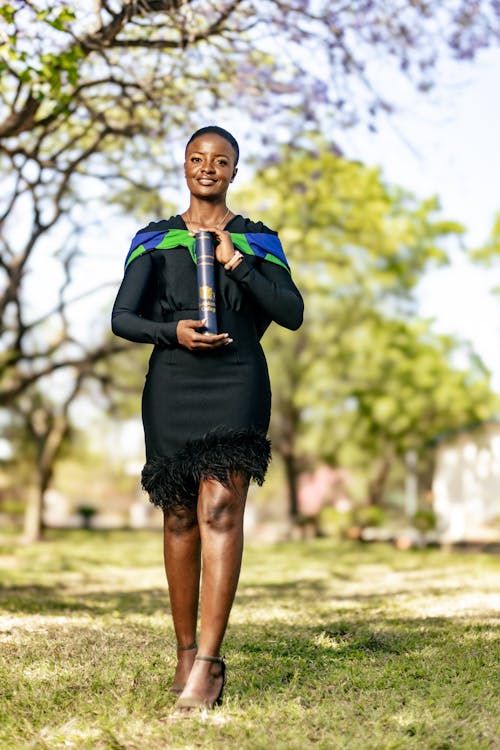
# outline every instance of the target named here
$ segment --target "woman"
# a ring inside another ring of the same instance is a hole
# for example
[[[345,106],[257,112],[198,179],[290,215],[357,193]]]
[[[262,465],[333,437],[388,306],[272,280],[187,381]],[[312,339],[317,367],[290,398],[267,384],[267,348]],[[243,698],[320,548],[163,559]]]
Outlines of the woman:
[[[131,341],[154,344],[143,395],[142,409],[147,461],[142,474],[143,487],[164,514],[164,556],[177,648],[177,664],[172,690],[179,695],[178,708],[187,712],[200,707],[213,708],[221,699],[226,670],[220,652],[239,577],[243,545],[243,513],[250,479],[263,482],[271,450],[266,435],[269,422],[271,396],[266,362],[259,340],[272,320],[294,331],[302,324],[303,301],[292,280],[277,234],[263,225],[233,213],[226,205],[226,194],[237,173],[238,145],[232,134],[214,125],[197,130],[187,142],[184,171],[190,195],[189,208],[182,214],[147,226],[134,237],[126,264],[126,272],[113,309],[112,326],[114,333]],[[201,230],[212,232],[216,245],[216,301],[219,332],[215,335],[203,333],[204,321],[198,319],[198,292],[193,252],[194,234]],[[198,645],[196,635],[201,570],[201,629]]]

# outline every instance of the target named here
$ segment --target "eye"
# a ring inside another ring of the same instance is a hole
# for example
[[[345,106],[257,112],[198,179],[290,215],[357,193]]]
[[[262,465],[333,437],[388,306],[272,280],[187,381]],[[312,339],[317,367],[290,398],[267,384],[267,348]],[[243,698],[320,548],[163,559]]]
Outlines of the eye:
[[[201,161],[200,157],[194,156],[192,158],[191,156],[191,161],[194,162],[196,162]]]
[[[218,160],[218,163],[223,166],[226,166],[227,165],[227,161],[222,159]]]

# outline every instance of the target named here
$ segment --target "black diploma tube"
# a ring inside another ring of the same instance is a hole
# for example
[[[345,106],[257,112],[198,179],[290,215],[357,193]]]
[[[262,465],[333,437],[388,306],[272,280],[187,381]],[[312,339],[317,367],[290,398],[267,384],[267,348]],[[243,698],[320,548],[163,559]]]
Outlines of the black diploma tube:
[[[205,334],[217,334],[216,302],[215,291],[214,248],[213,235],[209,232],[205,231],[201,231],[195,234],[195,248],[197,263],[197,276],[200,319],[205,320],[206,324],[202,332]]]

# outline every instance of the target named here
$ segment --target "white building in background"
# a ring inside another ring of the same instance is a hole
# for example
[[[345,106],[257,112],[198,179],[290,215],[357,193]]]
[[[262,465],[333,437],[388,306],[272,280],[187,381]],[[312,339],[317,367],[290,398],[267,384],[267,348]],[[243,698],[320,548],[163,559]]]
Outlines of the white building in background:
[[[500,538],[500,424],[492,422],[470,430],[463,430],[441,443],[436,452],[436,464],[433,482],[434,508],[438,518],[438,530],[443,541],[455,542],[460,541],[492,541]]]

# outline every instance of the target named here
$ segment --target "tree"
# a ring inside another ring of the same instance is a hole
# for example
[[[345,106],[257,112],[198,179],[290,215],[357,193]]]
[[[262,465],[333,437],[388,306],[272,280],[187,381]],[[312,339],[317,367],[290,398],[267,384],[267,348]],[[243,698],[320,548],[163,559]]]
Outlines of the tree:
[[[116,198],[124,201],[131,189],[142,192],[149,202],[168,183],[177,138],[216,113],[220,120],[242,107],[253,122],[262,122],[261,136],[280,123],[286,123],[285,140],[309,123],[334,122],[340,127],[365,117],[371,124],[379,111],[390,111],[392,103],[374,89],[368,60],[374,50],[395,62],[421,91],[430,88],[440,50],[447,48],[459,58],[472,58],[478,50],[498,41],[498,10],[496,1],[447,0],[436,10],[423,0],[401,3],[396,0],[359,0],[355,3],[303,0],[228,0],[220,4],[209,0],[96,0],[90,12],[86,4],[52,2],[48,0],[12,0],[0,7],[0,168],[3,174],[0,207],[0,404],[7,409],[50,373],[61,370],[68,379],[125,349],[123,343],[94,336],[92,341],[76,333],[71,309],[76,300],[95,291],[93,279],[83,290],[76,280],[82,245],[89,230],[89,218],[110,219]],[[43,267],[50,269],[42,304],[35,304],[30,274]]]
[[[338,463],[368,467],[367,499],[372,504],[382,504],[392,469],[397,463],[401,466],[409,452],[416,452],[423,470],[428,465],[429,447],[439,436],[467,425],[487,420],[498,410],[500,403],[490,387],[489,374],[479,358],[451,337],[432,334],[430,323],[417,318],[397,320],[374,315],[367,324],[353,333],[349,346],[349,406],[346,416],[349,438],[336,448]],[[335,429],[331,415],[324,418],[318,440]],[[459,367],[455,360],[466,353],[466,364]],[[312,397],[321,399],[321,387]]]
[[[72,415],[72,407],[80,397],[99,405],[102,410],[121,418],[137,414],[141,380],[143,379],[147,358],[147,351],[140,347],[130,347],[124,352],[85,367],[83,365],[61,384],[54,375],[45,378],[25,390],[11,407],[11,422],[4,431],[4,436],[11,441],[16,457],[12,468],[17,478],[23,475],[26,501],[23,540],[27,542],[39,541],[44,535],[44,497],[53,480],[56,466],[62,455],[71,456],[73,452],[73,437],[78,434]]]
[[[215,5],[212,0],[97,0],[92,13],[76,4],[12,0],[0,9],[4,27],[0,61],[0,164],[4,177],[0,215],[3,224],[0,237],[2,348],[9,351],[2,361],[0,403],[7,404],[36,379],[55,369],[83,361],[86,355],[72,359],[64,315],[76,250],[69,237],[80,236],[90,214],[81,205],[85,194],[97,191],[95,180],[106,182],[108,202],[128,184],[153,193],[168,181],[175,138],[215,111],[223,117],[235,98],[255,121],[267,120],[263,133],[280,118],[287,123],[287,136],[311,122],[333,114],[339,127],[366,116],[371,122],[379,109],[390,110],[392,104],[376,92],[370,74],[369,54],[374,50],[394,61],[419,89],[429,89],[440,51],[447,47],[459,58],[469,58],[498,39],[498,10],[496,2],[447,1],[436,12],[427,2],[363,1],[353,3],[265,0],[258,2],[234,0]],[[28,317],[22,287],[36,251],[47,253],[47,239],[56,247],[65,274],[55,308],[39,319]],[[39,332],[49,315],[59,317],[59,334],[49,344]],[[314,66],[309,66],[307,50],[313,51]],[[107,349],[94,354],[103,358],[113,353]],[[17,218],[23,215],[22,233]],[[37,29],[35,41],[29,30]]]
[[[435,198],[419,203],[404,191],[385,185],[378,170],[348,161],[320,144],[314,149],[304,141],[302,149],[285,148],[279,160],[260,170],[251,188],[239,193],[238,200],[278,230],[291,261],[294,275],[306,301],[305,324],[296,334],[271,328],[264,341],[272,372],[273,388],[273,421],[271,431],[274,449],[283,461],[289,489],[291,518],[298,517],[297,480],[299,473],[320,458],[334,465],[371,466],[367,490],[371,503],[380,502],[390,469],[410,449],[420,449],[442,431],[491,415],[496,405],[484,367],[471,355],[463,372],[452,362],[460,347],[449,338],[432,335],[428,324],[417,319],[412,292],[420,276],[433,264],[446,262],[445,239],[462,231],[461,225],[440,219]]]
[[[473,250],[471,254],[473,259],[489,265],[493,265],[497,261],[500,256],[500,211],[495,217],[490,236],[482,246]]]
[[[20,422],[18,430],[23,444],[32,447],[34,453],[33,460],[35,473],[32,490],[28,495],[26,506],[23,538],[27,542],[39,541],[43,536],[44,527],[43,520],[43,502],[45,493],[53,477],[54,467],[64,445],[68,441],[71,426],[69,408],[81,389],[83,380],[83,373],[79,373],[72,385],[71,389],[60,402],[55,402],[44,393],[36,390],[32,392],[26,391],[16,402],[14,412]]]

